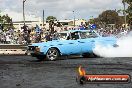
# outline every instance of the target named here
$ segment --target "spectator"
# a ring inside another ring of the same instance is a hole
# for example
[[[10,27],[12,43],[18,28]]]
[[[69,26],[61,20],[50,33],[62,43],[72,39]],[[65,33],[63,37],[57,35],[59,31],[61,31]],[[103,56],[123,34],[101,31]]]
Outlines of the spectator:
[[[23,39],[23,36],[20,34],[19,33],[18,40],[18,44],[23,44],[23,41],[22,43]]]
[[[51,41],[51,36],[48,32],[48,35],[47,33],[45,37],[46,41]]]
[[[9,35],[7,33],[6,38],[6,44],[10,44],[11,41]]]

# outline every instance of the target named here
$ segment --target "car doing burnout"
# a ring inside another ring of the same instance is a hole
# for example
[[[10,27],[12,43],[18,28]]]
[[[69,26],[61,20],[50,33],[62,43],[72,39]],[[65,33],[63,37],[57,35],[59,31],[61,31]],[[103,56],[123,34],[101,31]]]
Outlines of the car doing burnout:
[[[55,60],[59,59],[60,56],[67,55],[82,55],[84,57],[88,57],[91,53],[95,53],[93,51],[96,45],[96,44],[100,44],[104,46],[111,45],[109,46],[114,46],[116,43],[116,38],[114,37],[102,37],[95,32],[96,31],[84,30],[69,30],[71,31],[66,31],[55,34],[53,38],[52,37],[52,41],[43,42],[39,43],[34,43],[28,46],[28,51],[30,52],[31,56],[35,57],[40,60],[45,60],[43,59],[50,60]]]

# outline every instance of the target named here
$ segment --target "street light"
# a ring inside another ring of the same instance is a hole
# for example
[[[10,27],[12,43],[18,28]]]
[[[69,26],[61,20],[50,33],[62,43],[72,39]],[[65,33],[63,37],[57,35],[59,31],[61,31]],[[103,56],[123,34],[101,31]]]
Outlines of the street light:
[[[75,15],[74,11],[73,11],[74,23],[74,28],[75,26]]]
[[[24,12],[25,8],[25,5],[24,5],[26,1],[27,0],[23,0],[23,15],[24,27],[25,25],[25,10]]]

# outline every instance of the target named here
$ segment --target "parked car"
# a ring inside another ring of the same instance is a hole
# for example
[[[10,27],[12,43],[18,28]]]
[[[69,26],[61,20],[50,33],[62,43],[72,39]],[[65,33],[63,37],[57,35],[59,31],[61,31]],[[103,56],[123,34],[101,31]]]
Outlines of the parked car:
[[[97,33],[95,31],[85,30],[69,30],[71,31],[66,31],[55,34],[55,36],[53,37],[57,37],[52,39],[54,40],[51,41],[39,43],[33,43],[33,44],[28,46],[28,49],[31,54],[31,56],[36,57],[38,58],[36,59],[43,60],[45,59],[50,60],[55,60],[59,59],[60,56],[67,55],[82,55],[84,57],[88,57],[89,55],[89,54],[93,53],[93,49],[94,49],[96,44],[103,44],[104,46],[108,45],[113,46],[115,46],[116,42],[117,41],[115,37],[102,37]]]

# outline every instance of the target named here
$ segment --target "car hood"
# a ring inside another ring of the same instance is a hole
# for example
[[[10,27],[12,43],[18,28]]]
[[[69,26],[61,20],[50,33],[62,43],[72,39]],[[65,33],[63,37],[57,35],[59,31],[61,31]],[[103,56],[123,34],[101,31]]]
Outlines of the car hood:
[[[41,46],[39,47],[46,45],[52,45],[60,43],[64,42],[63,43],[67,42],[67,40],[55,40],[51,41],[38,43],[34,43],[28,46]],[[70,40],[69,39],[69,41],[70,41]]]

